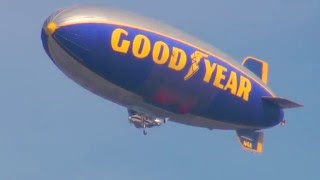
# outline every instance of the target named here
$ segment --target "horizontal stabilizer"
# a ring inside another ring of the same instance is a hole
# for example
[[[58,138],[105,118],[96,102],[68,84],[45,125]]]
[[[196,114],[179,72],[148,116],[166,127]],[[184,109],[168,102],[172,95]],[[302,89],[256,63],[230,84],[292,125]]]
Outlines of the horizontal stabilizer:
[[[294,108],[303,107],[303,106],[299,104],[289,100],[283,98],[277,97],[262,97],[262,99],[273,104],[278,106],[283,109],[288,108]]]
[[[247,57],[243,60],[242,65],[244,66],[252,72],[257,76],[266,84],[267,84],[268,78],[268,63],[262,60],[252,57]]]
[[[259,153],[261,153],[263,149],[263,132],[259,132],[251,130],[237,130],[237,135],[241,145],[244,149],[254,152]]]

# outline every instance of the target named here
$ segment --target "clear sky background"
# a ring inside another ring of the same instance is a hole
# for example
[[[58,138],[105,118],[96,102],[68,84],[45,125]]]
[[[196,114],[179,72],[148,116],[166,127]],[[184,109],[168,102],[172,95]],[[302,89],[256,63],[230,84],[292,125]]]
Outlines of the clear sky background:
[[[239,1],[223,0],[197,0],[193,1],[163,0],[81,0],[29,1],[1,0],[0,5],[0,83],[0,180],[112,180],[138,179],[142,180],[183,179],[254,179],[267,180],[276,179],[319,180],[320,142],[320,81],[320,0],[270,0],[266,1],[246,0]],[[249,55],[264,59],[269,63],[269,85],[277,95],[297,101],[306,107],[299,109],[287,110],[285,115],[288,122],[285,127],[276,127],[265,130],[264,152],[260,155],[249,153],[241,149],[234,131],[209,130],[182,125],[170,122],[159,128],[150,129],[147,137],[128,123],[126,109],[90,93],[67,78],[49,59],[42,47],[40,33],[43,22],[49,15],[60,8],[87,2],[114,6],[161,20],[214,45],[240,62],[244,57]]]

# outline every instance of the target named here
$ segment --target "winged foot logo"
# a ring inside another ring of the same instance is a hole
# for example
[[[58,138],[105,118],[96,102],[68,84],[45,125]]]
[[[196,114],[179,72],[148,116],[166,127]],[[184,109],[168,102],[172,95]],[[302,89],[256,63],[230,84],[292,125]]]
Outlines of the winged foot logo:
[[[185,75],[184,80],[188,80],[189,79],[196,74],[196,71],[197,73],[200,67],[199,66],[200,61],[204,58],[208,58],[208,55],[203,53],[199,51],[195,51],[190,57],[191,57],[192,63],[190,68],[189,69],[187,74]]]

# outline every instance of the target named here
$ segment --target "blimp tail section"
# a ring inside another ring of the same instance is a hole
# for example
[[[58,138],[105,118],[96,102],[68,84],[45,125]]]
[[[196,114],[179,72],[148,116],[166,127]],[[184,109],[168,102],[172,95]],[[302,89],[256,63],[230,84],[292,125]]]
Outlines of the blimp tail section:
[[[262,153],[263,147],[263,132],[250,130],[237,130],[237,135],[240,143],[242,147],[246,150],[257,153]]]
[[[256,75],[261,78],[262,82],[263,81],[266,85],[268,81],[268,63],[264,61],[254,57],[247,57],[243,60],[242,65],[244,66],[251,71]]]

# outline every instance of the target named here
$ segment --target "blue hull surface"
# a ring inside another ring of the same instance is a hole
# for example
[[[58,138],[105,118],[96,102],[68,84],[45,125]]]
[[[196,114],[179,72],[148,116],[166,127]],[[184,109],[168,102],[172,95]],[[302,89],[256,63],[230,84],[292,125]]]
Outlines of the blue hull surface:
[[[191,44],[167,35],[143,28],[118,24],[98,23],[79,23],[58,27],[52,37],[64,50],[80,63],[104,79],[143,98],[146,102],[167,111],[178,114],[189,114],[234,124],[259,128],[270,127],[279,123],[283,117],[283,113],[280,108],[263,102],[261,96],[273,96],[272,92],[265,87],[261,82],[255,79],[252,75],[236,65],[216,55],[206,51]],[[47,36],[43,30],[43,45],[47,46]]]

